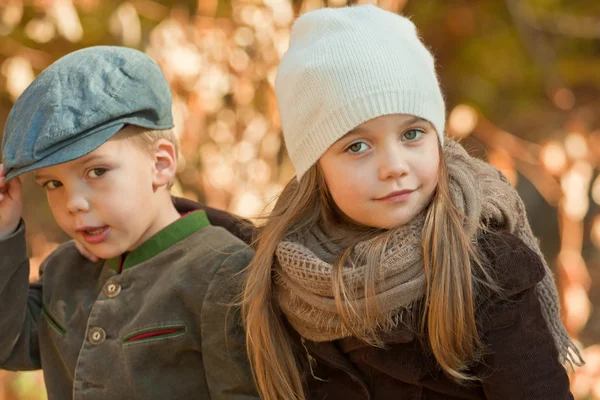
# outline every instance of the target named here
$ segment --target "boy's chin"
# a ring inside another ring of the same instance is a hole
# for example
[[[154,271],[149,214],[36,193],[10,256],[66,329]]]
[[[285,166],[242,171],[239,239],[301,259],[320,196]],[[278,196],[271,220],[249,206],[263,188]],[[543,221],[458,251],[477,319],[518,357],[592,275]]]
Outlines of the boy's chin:
[[[101,246],[97,246],[83,245],[79,242],[76,241],[76,247],[80,254],[85,258],[91,261],[106,260],[121,256],[122,252],[118,249],[101,248]]]
[[[105,251],[94,251],[92,254],[100,259],[107,260],[117,257],[119,257],[124,253],[119,251],[113,250],[107,250]]]

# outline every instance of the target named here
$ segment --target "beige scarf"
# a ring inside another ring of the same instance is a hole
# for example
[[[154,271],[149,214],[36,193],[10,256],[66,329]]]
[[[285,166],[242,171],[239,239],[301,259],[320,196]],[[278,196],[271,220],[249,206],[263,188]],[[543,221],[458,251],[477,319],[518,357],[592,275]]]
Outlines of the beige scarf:
[[[521,239],[541,257],[546,271],[545,277],[536,287],[545,319],[553,336],[563,364],[583,365],[580,353],[567,334],[559,316],[559,302],[555,283],[528,223],[523,202],[504,176],[492,166],[468,155],[462,147],[449,139],[443,149],[450,179],[451,195],[455,204],[470,220],[480,221],[485,225],[501,226]],[[332,290],[332,262],[342,249],[335,245],[322,230],[314,229],[309,236],[287,238],[279,244],[276,252],[277,262],[275,280],[277,301],[290,322],[300,335],[312,341],[329,341],[351,336],[350,332],[343,324],[337,311]],[[384,251],[381,267],[376,284],[376,296],[379,308],[386,317],[384,321],[377,321],[377,328],[391,329],[404,312],[417,300],[423,297],[425,288],[421,235],[425,216],[420,215],[408,224],[394,230]],[[351,305],[360,316],[366,312],[364,298],[360,296],[366,268],[358,257],[353,259],[353,255],[361,254],[367,242],[361,242],[356,245],[350,258],[353,262],[353,267],[343,269],[344,281],[359,294]],[[356,318],[350,322],[359,331],[366,331],[376,327],[366,325],[366,319]],[[468,232],[473,238],[477,232]]]

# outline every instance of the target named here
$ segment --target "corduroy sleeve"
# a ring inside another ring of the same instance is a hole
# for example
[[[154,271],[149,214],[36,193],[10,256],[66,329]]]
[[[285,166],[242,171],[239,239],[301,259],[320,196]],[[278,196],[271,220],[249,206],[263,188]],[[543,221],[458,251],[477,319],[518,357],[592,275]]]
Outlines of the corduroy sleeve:
[[[249,263],[254,253],[251,248],[238,247],[231,251],[231,255],[222,263],[212,279],[202,306],[201,322],[203,361],[206,373],[206,378],[212,400],[258,400],[259,398],[252,378],[245,345],[245,333],[242,325],[241,310],[236,306],[231,305],[238,297],[243,287],[243,282],[239,274]]]
[[[32,370],[41,368],[37,328],[42,308],[42,283],[29,284],[29,262],[26,251],[25,234],[25,226],[22,220],[20,226],[14,234],[0,241],[0,365],[1,369],[18,370]]]

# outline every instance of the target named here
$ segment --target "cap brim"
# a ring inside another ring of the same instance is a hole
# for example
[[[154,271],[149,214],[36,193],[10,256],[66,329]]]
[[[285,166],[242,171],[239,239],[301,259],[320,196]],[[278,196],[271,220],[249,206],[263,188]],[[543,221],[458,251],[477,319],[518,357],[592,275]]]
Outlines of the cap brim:
[[[20,175],[27,172],[68,162],[79,158],[93,151],[102,145],[123,128],[127,124],[120,122],[120,123],[102,128],[98,130],[92,131],[87,134],[68,144],[38,161],[32,164],[18,168],[14,168],[8,171],[5,178],[7,182]]]

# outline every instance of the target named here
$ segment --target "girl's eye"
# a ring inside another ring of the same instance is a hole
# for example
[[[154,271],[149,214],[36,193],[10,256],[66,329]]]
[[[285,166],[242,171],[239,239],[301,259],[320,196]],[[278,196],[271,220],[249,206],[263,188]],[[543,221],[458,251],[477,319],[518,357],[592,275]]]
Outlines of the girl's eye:
[[[353,144],[351,144],[348,148],[347,146],[346,152],[348,152],[354,154],[358,154],[363,152],[369,147],[363,142],[357,142]]]
[[[103,168],[92,168],[88,173],[88,177],[93,178],[98,178],[101,176],[106,173],[107,169]]]
[[[408,141],[413,141],[419,139],[423,134],[424,133],[420,130],[416,129],[411,129],[403,134],[402,139]]]
[[[63,185],[58,181],[54,180],[47,181],[49,182],[44,183],[43,187],[50,190],[55,189]]]

